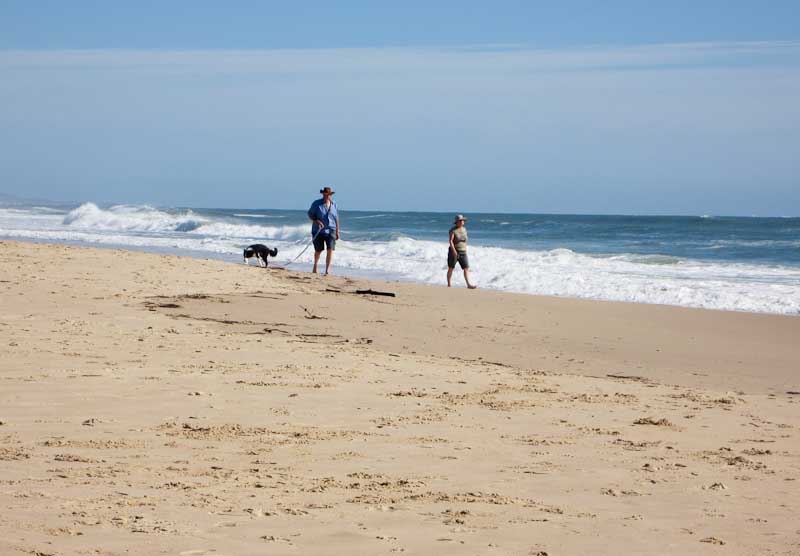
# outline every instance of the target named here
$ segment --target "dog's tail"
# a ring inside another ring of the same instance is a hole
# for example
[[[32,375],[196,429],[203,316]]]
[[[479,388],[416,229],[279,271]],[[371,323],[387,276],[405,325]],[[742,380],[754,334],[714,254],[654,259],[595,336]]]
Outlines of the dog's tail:
[[[273,248],[272,250],[268,249],[269,255],[274,258],[275,257],[276,257],[278,253],[278,249],[277,248]]]

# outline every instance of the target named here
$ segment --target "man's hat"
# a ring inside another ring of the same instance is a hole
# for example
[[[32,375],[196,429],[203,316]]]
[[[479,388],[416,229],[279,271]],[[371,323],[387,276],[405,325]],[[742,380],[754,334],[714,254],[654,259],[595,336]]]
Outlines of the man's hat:
[[[454,219],[454,223],[456,223],[460,221],[466,221],[466,218],[461,214],[457,214]]]
[[[320,190],[321,195],[322,194],[335,194],[335,190],[334,192],[330,187],[327,186]]]

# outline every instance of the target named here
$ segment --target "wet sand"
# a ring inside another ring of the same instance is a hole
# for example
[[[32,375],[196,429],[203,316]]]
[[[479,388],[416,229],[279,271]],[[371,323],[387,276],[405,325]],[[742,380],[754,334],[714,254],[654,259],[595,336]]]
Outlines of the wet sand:
[[[330,277],[169,256],[77,247],[0,243],[0,554],[171,554],[198,555],[307,554],[800,554],[797,495],[800,472],[800,318],[564,299]],[[394,298],[353,293],[369,289],[396,293]]]

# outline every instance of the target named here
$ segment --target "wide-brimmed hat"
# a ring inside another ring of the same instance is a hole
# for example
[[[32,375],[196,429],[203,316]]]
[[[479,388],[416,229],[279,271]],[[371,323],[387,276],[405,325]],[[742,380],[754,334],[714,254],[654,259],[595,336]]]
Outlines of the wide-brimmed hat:
[[[468,220],[461,214],[457,214],[454,219],[454,223],[456,223],[460,221],[464,221]]]
[[[320,189],[320,193],[323,194],[335,194],[335,190],[334,192],[329,186],[328,188],[327,186],[322,189]]]

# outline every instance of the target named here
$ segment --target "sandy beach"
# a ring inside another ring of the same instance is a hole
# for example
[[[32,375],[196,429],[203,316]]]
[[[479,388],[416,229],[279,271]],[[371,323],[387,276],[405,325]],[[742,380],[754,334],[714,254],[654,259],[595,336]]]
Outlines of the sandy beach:
[[[1,241],[0,258],[0,554],[41,556],[151,554],[226,556],[276,554],[513,554],[547,556],[582,554],[800,554],[800,426],[800,317],[579,300],[356,279],[127,251]],[[395,297],[354,293],[366,289],[395,293]]]

